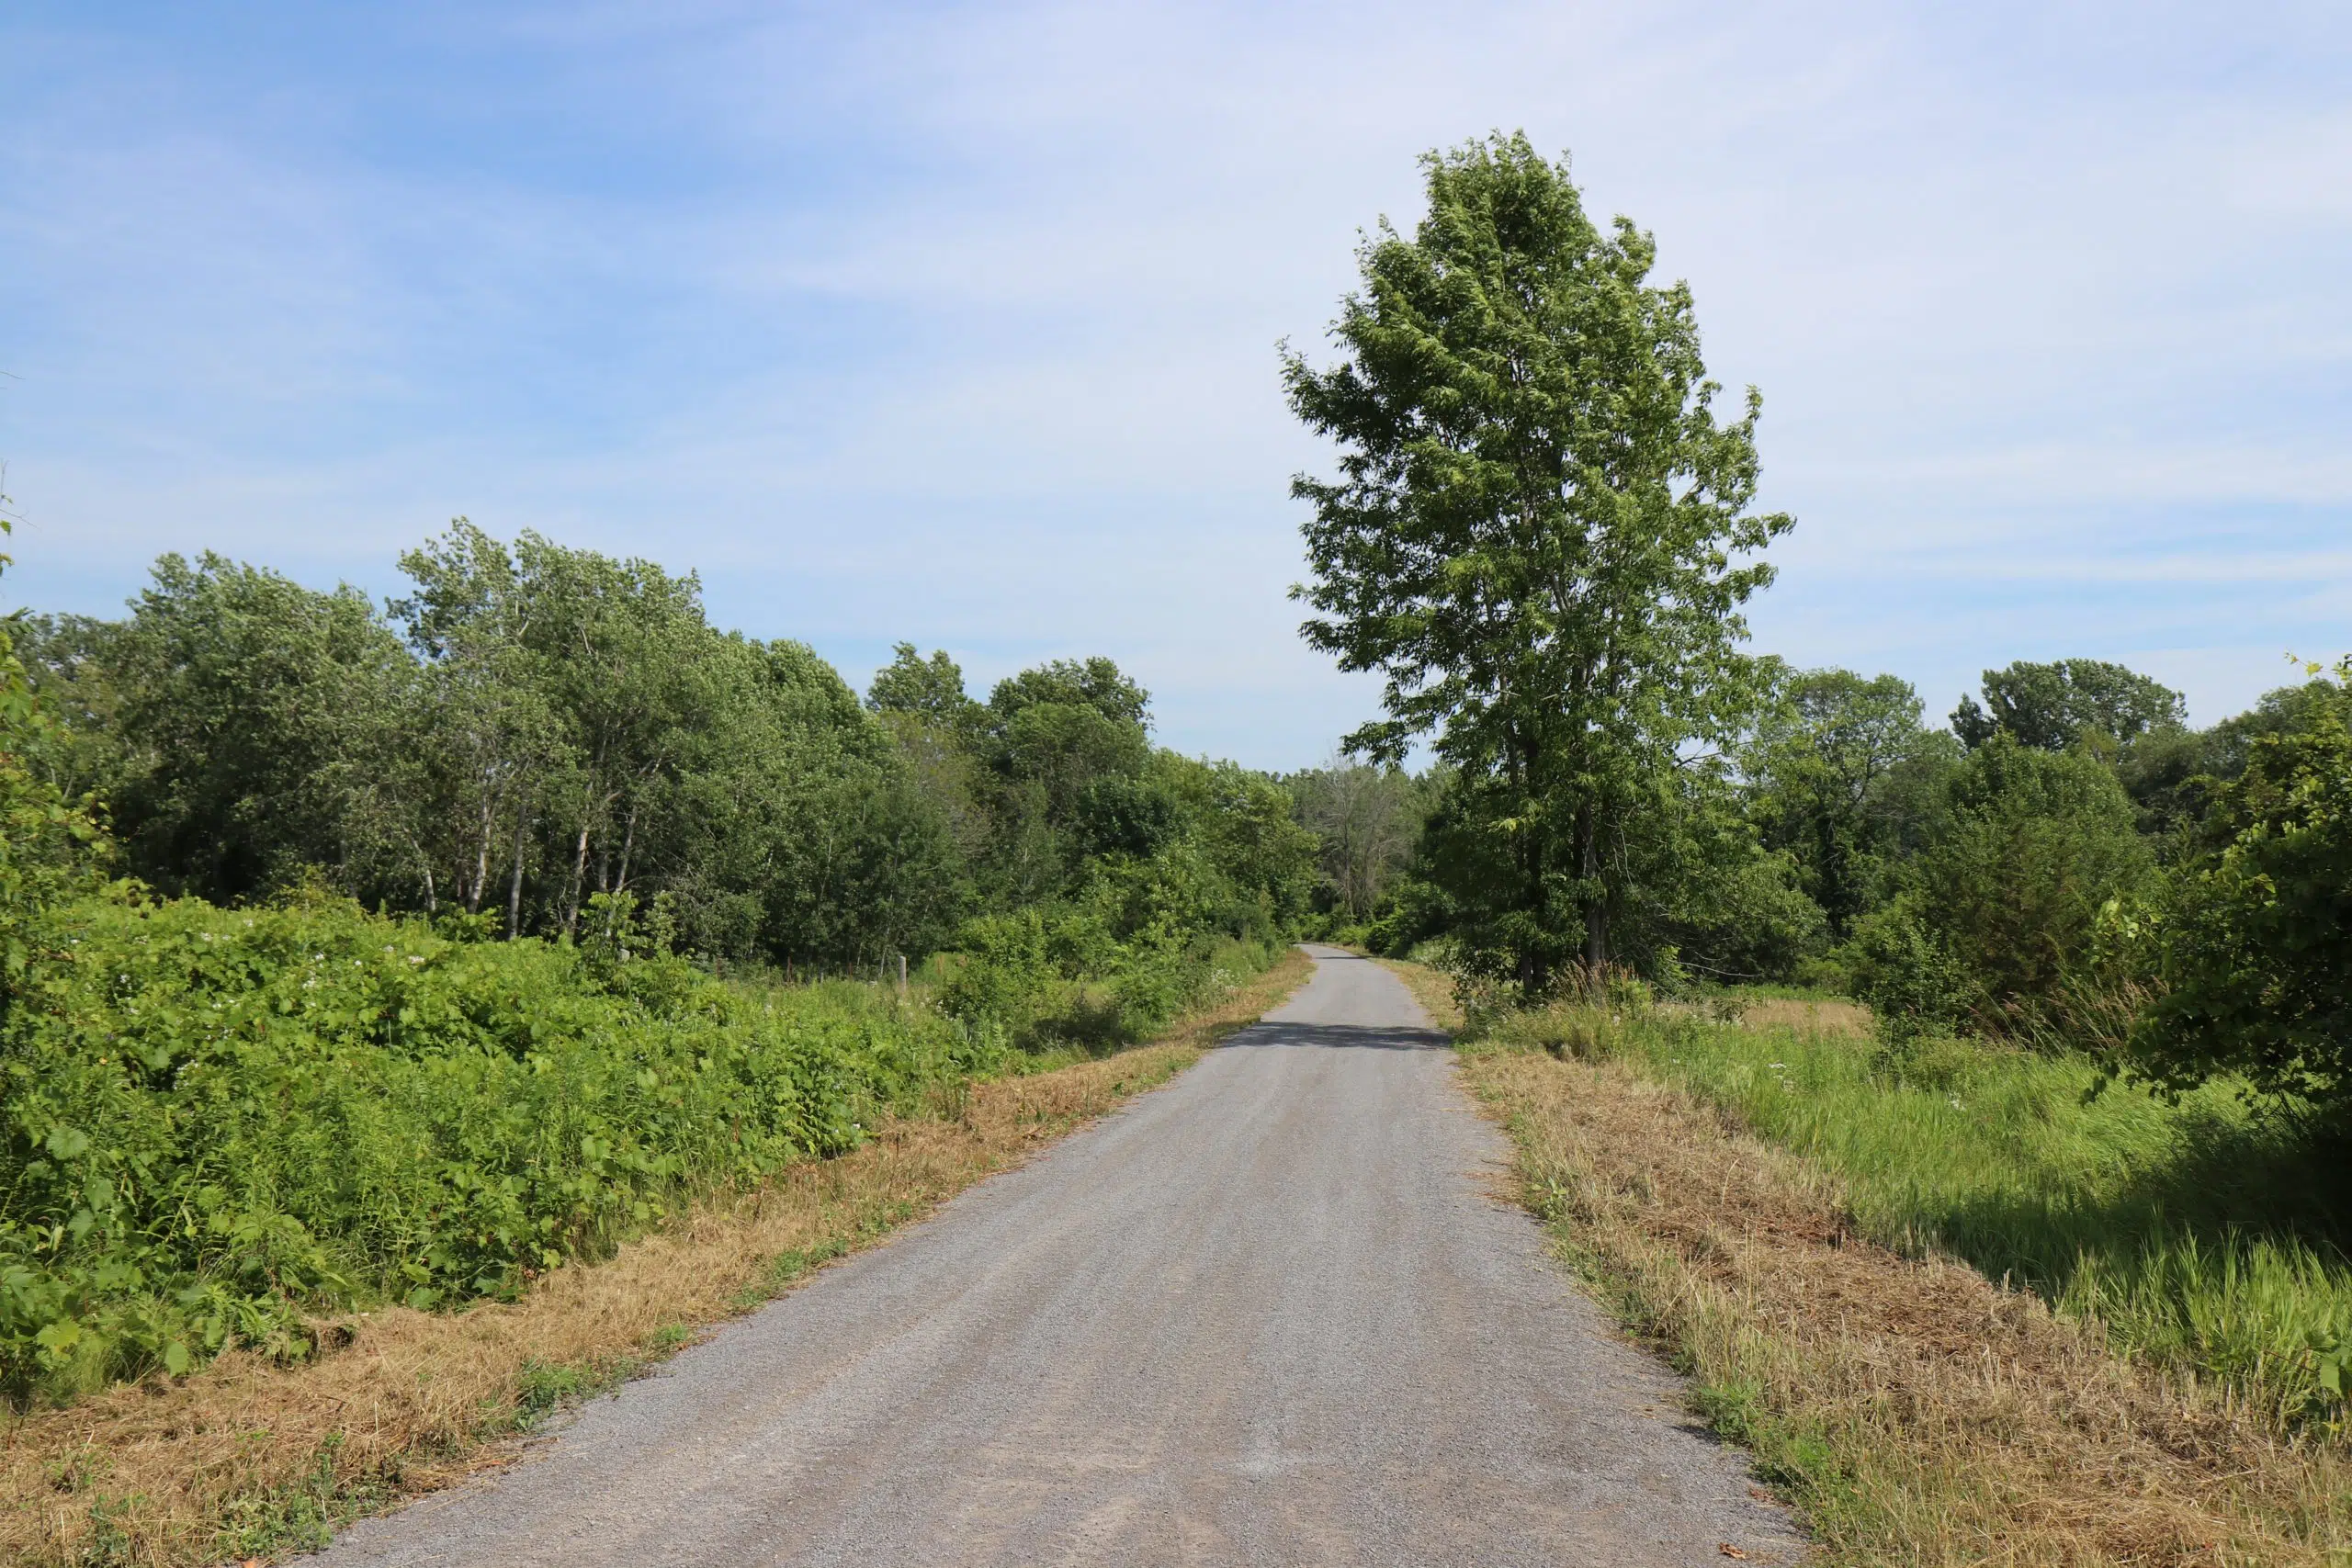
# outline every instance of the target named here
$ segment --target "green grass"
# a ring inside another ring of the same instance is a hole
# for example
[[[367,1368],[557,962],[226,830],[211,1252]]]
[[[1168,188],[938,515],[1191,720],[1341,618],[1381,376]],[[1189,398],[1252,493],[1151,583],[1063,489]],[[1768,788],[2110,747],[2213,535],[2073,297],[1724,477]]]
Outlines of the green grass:
[[[1943,1039],[1895,1053],[1870,1040],[1733,1025],[1692,1016],[1566,1008],[1502,1019],[1490,1028],[1495,1042],[1623,1061],[1730,1111],[1758,1134],[1815,1159],[1842,1179],[1859,1226],[1874,1239],[1909,1252],[1936,1247],[2047,1299],[2062,1313],[2103,1322],[2112,1343],[2143,1357],[2223,1380],[2282,1429],[2343,1433],[2352,1329],[2352,1163],[2343,1144],[2278,1113],[2256,1111],[2226,1085],[2211,1085],[2174,1106],[2125,1084],[2104,1085],[2094,1062]]]

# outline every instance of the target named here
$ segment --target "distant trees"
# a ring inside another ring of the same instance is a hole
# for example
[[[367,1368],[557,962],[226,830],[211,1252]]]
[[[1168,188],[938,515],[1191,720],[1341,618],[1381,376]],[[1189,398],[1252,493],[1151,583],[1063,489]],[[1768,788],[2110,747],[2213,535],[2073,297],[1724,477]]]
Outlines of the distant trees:
[[[1641,920],[1642,867],[1689,863],[1672,842],[1689,746],[1725,740],[1750,705],[1753,680],[1737,607],[1770,577],[1764,564],[1734,564],[1791,525],[1786,516],[1749,513],[1757,475],[1754,391],[1736,419],[1717,419],[1687,288],[1649,285],[1653,242],[1623,219],[1605,233],[1589,220],[1566,168],[1540,158],[1522,137],[1500,137],[1425,159],[1429,213],[1408,240],[1384,226],[1360,253],[1363,290],[1346,299],[1333,331],[1343,356],[1328,369],[1287,355],[1283,372],[1294,412],[1340,446],[1339,478],[1295,481],[1315,512],[1305,530],[1315,581],[1297,592],[1317,611],[1303,634],[1348,669],[1383,671],[1388,716],[1348,737],[1351,750],[1393,762],[1423,733],[1453,773],[1441,824],[1454,852],[1431,864],[1448,886],[1461,961],[1538,989],[1566,964],[1604,964],[1629,952],[1618,924]]]
[[[1384,899],[1410,862],[1427,816],[1430,784],[1396,768],[1368,765],[1336,755],[1321,768],[1295,774],[1288,782],[1298,802],[1300,820],[1318,837],[1318,869],[1332,907],[1350,925],[1366,925],[1382,914]]]
[[[2091,736],[2103,736],[2111,743],[2130,743],[2153,731],[2180,728],[2186,721],[2182,695],[2119,664],[2093,660],[2066,660],[2050,663],[2018,661],[2000,671],[1985,671],[1983,679],[1984,706],[1965,695],[1951,716],[1952,732],[1969,748],[1984,745],[1996,734],[2007,734],[2023,746],[2062,752]]]
[[[1894,863],[1902,852],[1907,793],[1951,744],[1923,728],[1921,702],[1908,683],[1888,674],[1868,679],[1843,669],[1788,673],[1770,686],[1753,728],[1737,750],[1745,795],[1763,844],[1787,854],[1797,870],[1798,885],[1821,908],[1829,936],[1843,941],[1860,914],[1884,901]]]
[[[314,592],[272,571],[217,558],[164,558],[123,621],[34,616],[23,624],[31,680],[53,717],[17,755],[55,800],[94,792],[119,831],[127,868],[160,890],[237,902],[314,877],[374,905],[472,919],[501,933],[583,937],[595,899],[656,904],[684,946],[715,955],[841,966],[945,943],[977,910],[1095,897],[1117,866],[1133,919],[1108,919],[1105,942],[1152,918],[1190,931],[1211,920],[1269,931],[1304,908],[1313,857],[1283,790],[1261,777],[1170,758],[1149,743],[1147,694],[1105,659],[1048,664],[1002,682],[986,704],[971,701],[953,660],[903,645],[865,703],[805,645],[725,635],[707,625],[696,580],[524,535],[510,544],[463,521],[401,558],[413,588],[379,612],[356,591]]]

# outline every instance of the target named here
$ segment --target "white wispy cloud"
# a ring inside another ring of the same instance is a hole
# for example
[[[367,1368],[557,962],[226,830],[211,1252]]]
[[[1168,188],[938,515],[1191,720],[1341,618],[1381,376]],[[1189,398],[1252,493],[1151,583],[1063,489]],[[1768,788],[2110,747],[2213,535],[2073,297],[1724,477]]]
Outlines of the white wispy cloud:
[[[1692,280],[1717,374],[1765,387],[1767,502],[1800,514],[1758,636],[1809,660],[1900,670],[1938,701],[2010,657],[2143,652],[2208,710],[2259,692],[2262,638],[2341,643],[2352,507],[2352,306],[2340,286],[2352,240],[2352,25],[2333,7],[1791,6],[1756,13],[1680,5],[909,6],[795,8],[697,4],[344,8],[197,19],[30,6],[0,27],[25,86],[0,140],[0,429],[26,530],[16,593],[96,609],[132,589],[154,551],[206,546],[389,588],[393,554],[455,513],[704,569],[714,612],[759,634],[811,636],[858,680],[897,636],[950,643],[987,674],[1043,651],[1109,650],[1160,692],[1167,739],[1267,763],[1305,761],[1365,714],[1374,694],[1300,648],[1283,590],[1300,569],[1288,476],[1329,461],[1286,418],[1272,377],[1277,337],[1316,353],[1365,226],[1417,215],[1417,152],[1500,127],[1570,150],[1596,209],[1629,211],[1659,236],[1662,273]]]

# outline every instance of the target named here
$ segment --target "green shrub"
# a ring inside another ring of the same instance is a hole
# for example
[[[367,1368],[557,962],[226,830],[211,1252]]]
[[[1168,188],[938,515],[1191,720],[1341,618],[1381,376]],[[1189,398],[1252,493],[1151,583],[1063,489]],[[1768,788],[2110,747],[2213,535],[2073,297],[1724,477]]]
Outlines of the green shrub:
[[[1887,1043],[1898,1046],[1918,1036],[1952,1029],[1964,1019],[1971,992],[1968,976],[1904,900],[1860,918],[1849,940],[1835,956],[1848,992],[1870,1007],[1877,1031]]]
[[[2251,740],[2241,776],[2216,787],[2205,853],[2177,874],[2170,907],[2153,932],[2163,993],[2150,1004],[2131,1036],[2129,1058],[2143,1076],[2177,1091],[2222,1072],[2242,1072],[2258,1090],[2343,1109],[2352,1106],[2352,660],[2333,682],[2317,682],[2291,728]]]
[[[2091,943],[2099,911],[2109,900],[2146,886],[2154,868],[2153,855],[2137,832],[2135,809],[2107,765],[2086,751],[2052,752],[2022,746],[2003,731],[1974,750],[1953,778],[1949,810],[1933,829],[1917,868],[1918,887],[1908,909],[1965,980],[1967,1010],[1977,1025],[1998,1033],[2030,1030]]]
[[[229,912],[192,899],[155,904],[121,898],[72,904],[51,915],[0,1035],[0,1389],[18,1399],[191,1364],[231,1342],[302,1355],[306,1313],[391,1297],[421,1306],[514,1292],[531,1273],[606,1248],[692,1184],[753,1180],[790,1161],[849,1149],[879,1111],[914,1104],[928,1083],[1001,1068],[1003,1034],[850,984],[763,992],[715,981],[678,959],[605,954],[554,942],[461,942],[335,901]]]

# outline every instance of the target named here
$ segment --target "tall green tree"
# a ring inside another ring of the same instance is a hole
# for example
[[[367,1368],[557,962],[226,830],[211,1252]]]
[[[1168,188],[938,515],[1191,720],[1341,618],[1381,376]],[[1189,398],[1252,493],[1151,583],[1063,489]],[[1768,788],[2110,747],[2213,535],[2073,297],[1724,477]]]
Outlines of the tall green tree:
[[[895,644],[893,663],[877,671],[868,688],[867,705],[878,714],[905,715],[946,732],[960,733],[967,730],[976,719],[978,705],[967,694],[962,669],[944,649],[936,649],[925,660],[911,642]]]
[[[1568,172],[1514,134],[1425,158],[1428,212],[1409,240],[1383,224],[1359,253],[1363,288],[1346,297],[1332,333],[1342,356],[1327,369],[1285,352],[1283,379],[1297,417],[1340,446],[1339,478],[1294,482],[1315,513],[1304,529],[1315,579],[1295,592],[1319,612],[1302,631],[1348,670],[1383,671],[1387,716],[1351,734],[1351,750],[1396,761],[1424,734],[1461,773],[1451,832],[1486,840],[1483,912],[1466,957],[1539,987],[1565,962],[1607,963],[1616,955],[1611,924],[1633,893],[1640,837],[1693,741],[1725,741],[1753,703],[1740,606],[1771,574],[1747,557],[1792,525],[1787,515],[1750,512],[1758,477],[1755,389],[1736,419],[1719,419],[1687,285],[1653,285],[1654,241],[1623,217],[1605,231],[1589,219]]]
[[[550,698],[539,652],[530,641],[535,606],[507,547],[460,517],[444,535],[401,558],[416,590],[390,607],[424,665],[419,724],[427,738],[400,794],[415,817],[406,834],[416,845],[424,905],[435,910],[445,891],[473,913],[495,900],[494,884],[503,869],[509,932],[521,926],[524,885],[549,774],[560,764],[564,728]]]
[[[255,895],[296,878],[307,865],[359,875],[376,847],[353,832],[347,804],[360,779],[351,765],[397,709],[413,668],[365,595],[348,587],[319,593],[274,572],[206,554],[194,563],[174,554],[161,558],[111,648],[126,763],[109,800],[135,871],[165,890],[229,900]]]
[[[1914,868],[1915,888],[1907,906],[1964,975],[1964,1005],[1979,1026],[1995,1032],[2026,1030],[2041,1021],[2089,950],[2101,907],[2145,888],[2154,868],[2153,853],[2137,830],[2135,811],[2109,767],[2083,750],[2058,752],[2025,746],[2003,733],[1977,748],[1951,777],[1946,803]]]
[[[1023,671],[997,683],[979,719],[978,747],[989,768],[994,833],[989,860],[999,896],[1024,901],[1053,896],[1069,888],[1091,846],[1149,850],[1136,835],[1163,835],[1172,818],[1154,798],[1159,792],[1146,776],[1152,754],[1148,733],[1148,694],[1107,658],[1060,660]]]
[[[1867,679],[1849,670],[1794,671],[1779,682],[1738,753],[1752,817],[1766,846],[1790,855],[1804,891],[1821,908],[1831,940],[1845,941],[1857,919],[1886,896],[1890,863],[1897,850],[1898,818],[1886,796],[1901,770],[1935,750],[1936,740],[1922,725],[1922,703],[1910,684],[1891,674]]]

